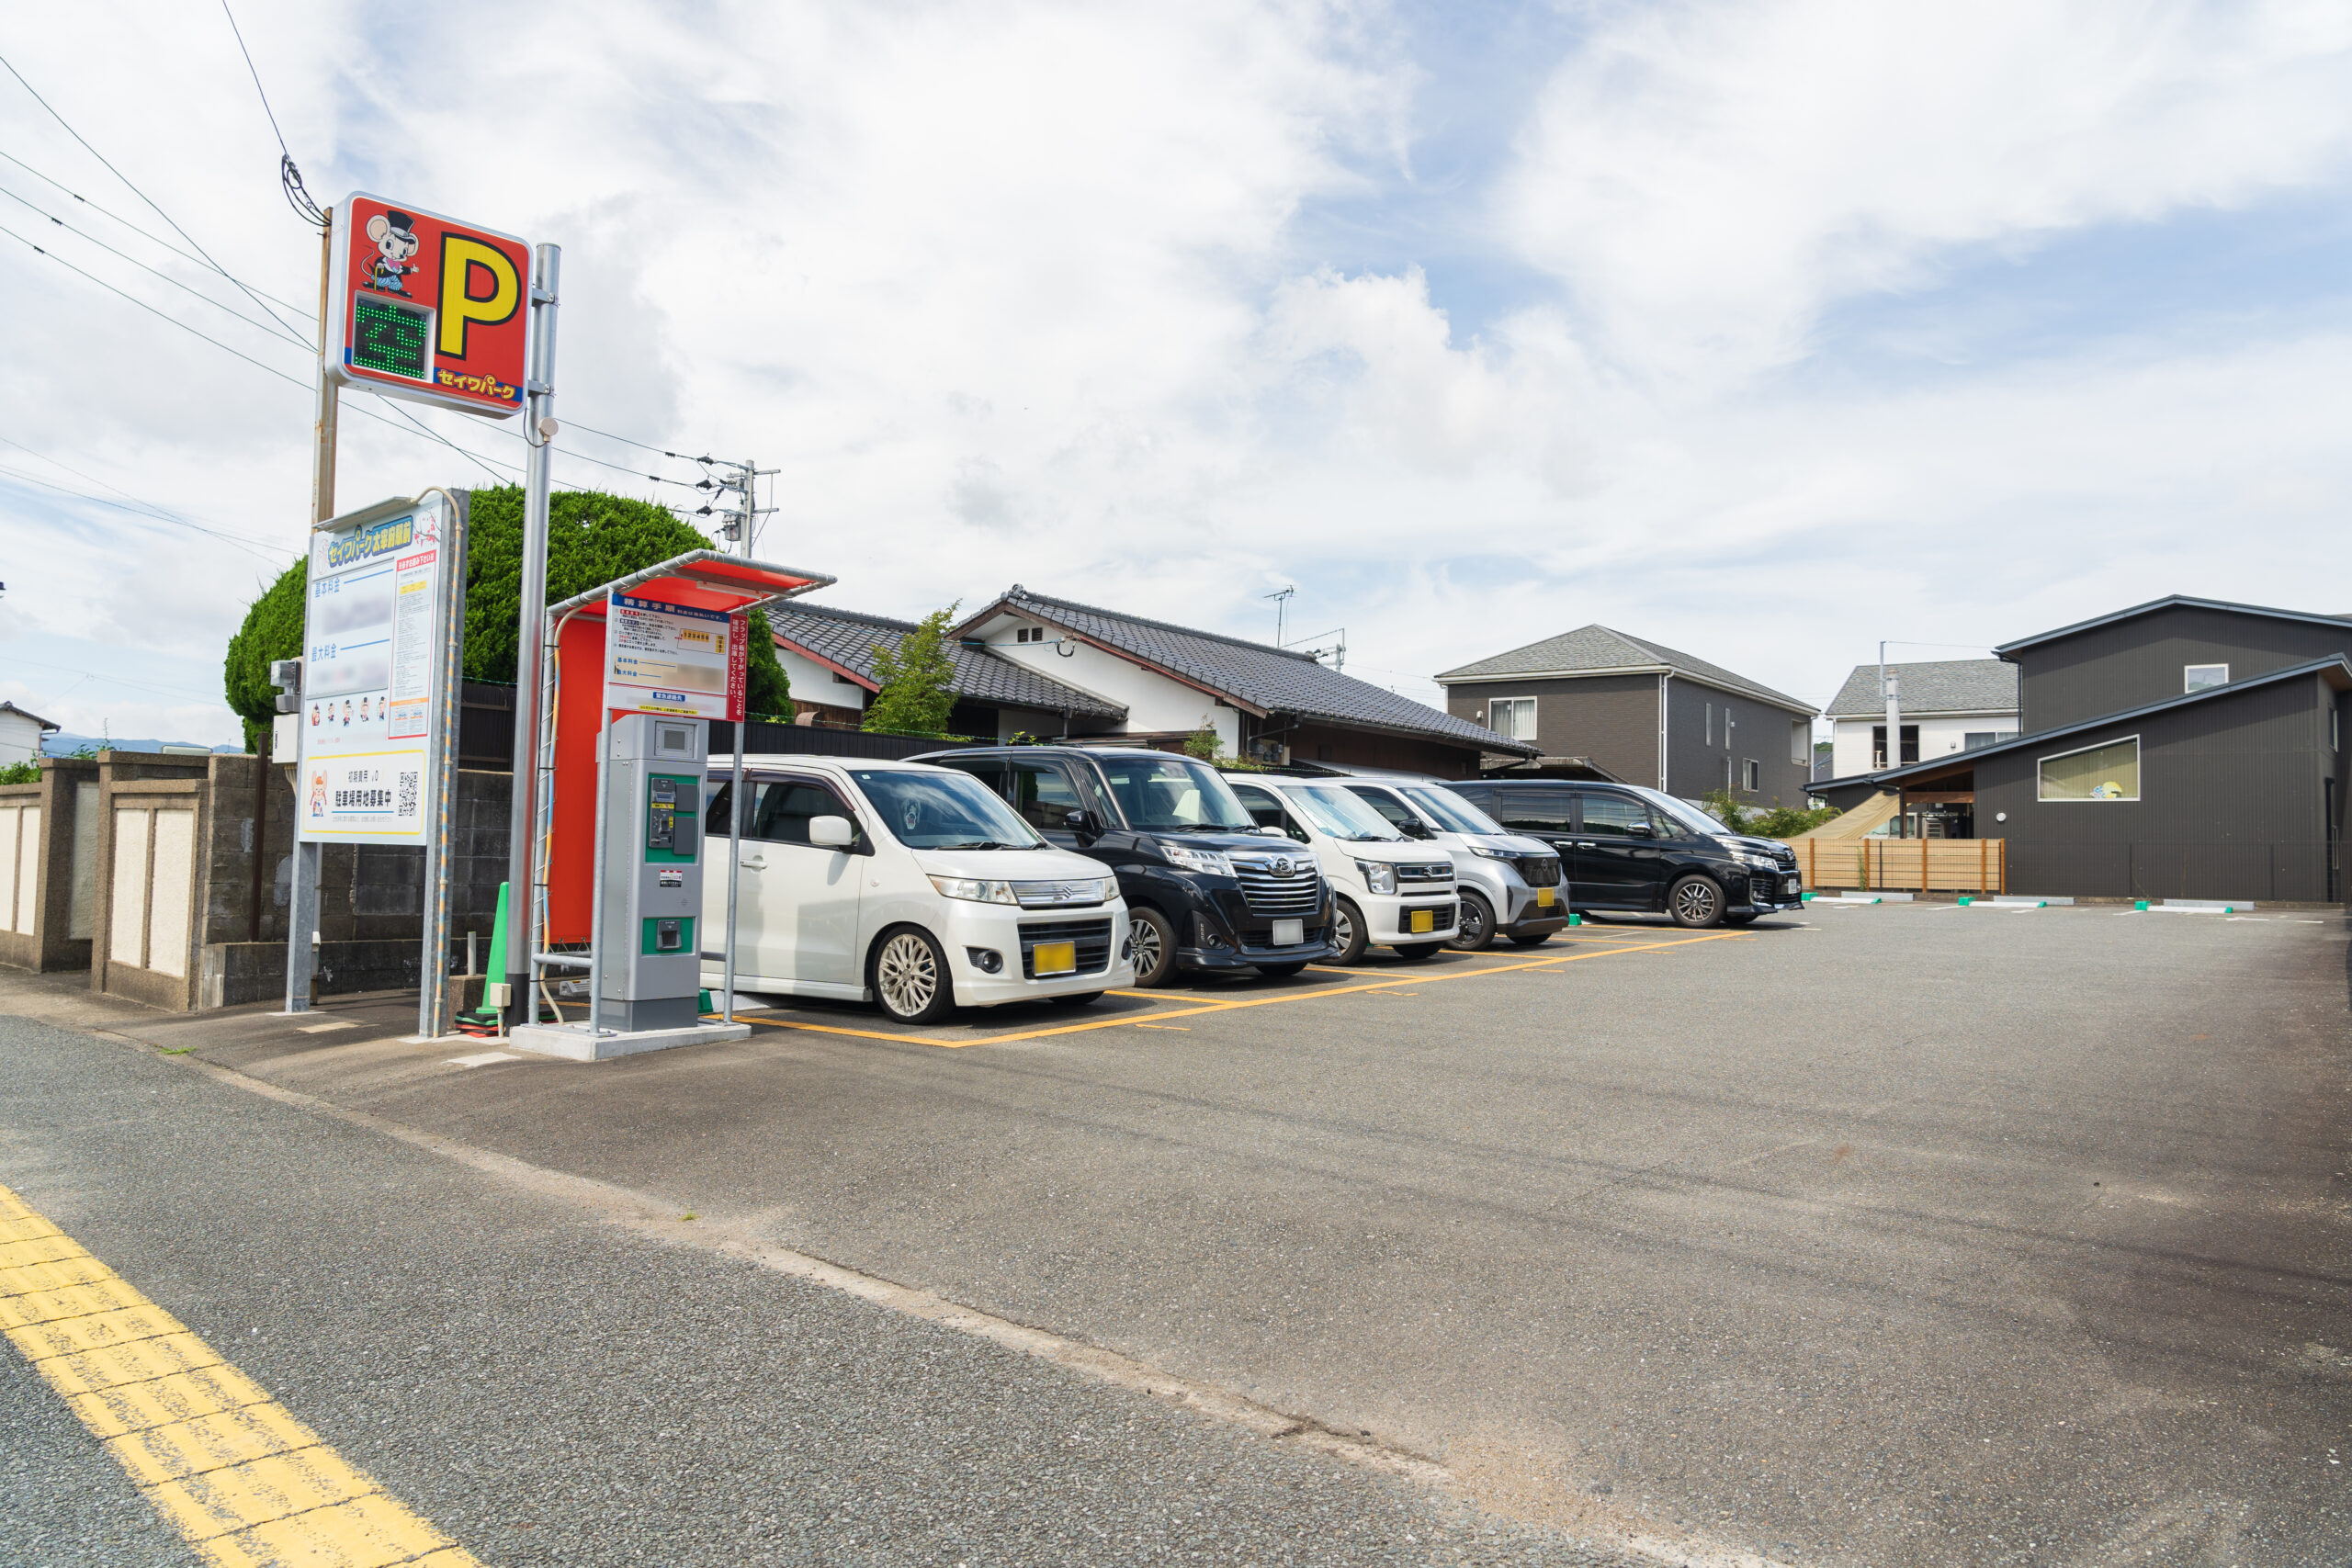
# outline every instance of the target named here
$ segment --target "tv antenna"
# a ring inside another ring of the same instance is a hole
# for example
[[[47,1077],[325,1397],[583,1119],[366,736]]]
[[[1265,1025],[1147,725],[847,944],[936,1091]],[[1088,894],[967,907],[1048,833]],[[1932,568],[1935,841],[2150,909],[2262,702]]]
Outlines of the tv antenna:
[[[1278,592],[1261,596],[1275,601],[1277,609],[1277,626],[1276,647],[1283,645],[1285,618],[1287,602],[1296,592],[1295,585],[1290,585]]]

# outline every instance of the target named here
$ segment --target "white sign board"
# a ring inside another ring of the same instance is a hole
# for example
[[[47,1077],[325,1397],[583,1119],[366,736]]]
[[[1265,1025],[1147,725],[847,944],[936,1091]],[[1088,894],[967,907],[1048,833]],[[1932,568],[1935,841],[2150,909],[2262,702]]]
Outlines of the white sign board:
[[[312,534],[306,615],[297,823],[300,841],[424,844],[435,814],[435,750],[442,724],[435,698],[442,686],[448,545],[454,530],[446,497],[424,502],[386,503],[322,525]]]
[[[724,613],[614,593],[609,599],[605,639],[605,707],[608,710],[652,713],[725,720],[741,716],[745,668],[745,652],[736,617]]]

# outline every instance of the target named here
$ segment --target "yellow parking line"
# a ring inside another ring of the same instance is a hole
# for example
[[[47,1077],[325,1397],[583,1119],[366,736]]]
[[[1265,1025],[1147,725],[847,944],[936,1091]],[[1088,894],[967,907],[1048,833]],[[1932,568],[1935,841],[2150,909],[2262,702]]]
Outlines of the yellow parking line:
[[[119,1463],[149,1501],[215,1568],[261,1568],[266,1564],[316,1564],[317,1568],[480,1567],[473,1557],[379,1486],[186,1327],[91,1256],[6,1187],[0,1187],[0,1328]]]
[[[776,1028],[867,1038],[954,1049],[1140,1025],[1129,1018],[1105,1018],[1068,1025],[1004,1032],[958,1040],[761,1018],[744,1018],[738,1021]],[[1520,971],[1555,968],[1563,964],[1622,953],[1663,950],[1713,941],[1736,940],[1728,933],[1710,933],[1662,942],[1609,944],[1586,952],[1446,973],[1418,973],[1410,983],[1419,987]],[[1312,990],[1288,990],[1155,1012],[1154,1021],[1290,1003],[1301,1003],[1390,988],[1402,982],[1374,981],[1360,985],[1322,987]]]

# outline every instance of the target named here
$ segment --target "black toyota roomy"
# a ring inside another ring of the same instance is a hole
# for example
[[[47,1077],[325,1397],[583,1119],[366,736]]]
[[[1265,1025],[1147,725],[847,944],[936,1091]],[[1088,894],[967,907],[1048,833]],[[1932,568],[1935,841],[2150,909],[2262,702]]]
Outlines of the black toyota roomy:
[[[939,751],[910,760],[969,773],[995,788],[1047,840],[1114,868],[1128,908],[1137,985],[1165,986],[1180,969],[1225,970],[1253,967],[1268,975],[1289,976],[1330,954],[1330,893],[1312,856],[1261,833],[1220,773],[1193,758],[1134,746],[1021,746]]]
[[[1737,835],[1691,803],[1644,787],[1544,779],[1505,780],[1485,779],[1447,784],[1510,830],[1550,842],[1560,852],[1566,901],[1575,910],[1665,912],[1681,925],[1695,927],[1749,923],[1760,915],[1803,905],[1794,852],[1772,840]]]

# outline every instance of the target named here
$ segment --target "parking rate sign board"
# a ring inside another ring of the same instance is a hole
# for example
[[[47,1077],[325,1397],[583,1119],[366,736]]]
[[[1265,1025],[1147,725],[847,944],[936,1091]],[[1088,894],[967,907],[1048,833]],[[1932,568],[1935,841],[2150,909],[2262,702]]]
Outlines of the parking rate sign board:
[[[608,710],[665,714],[729,721],[741,717],[746,680],[745,616],[614,593],[608,601],[605,640],[605,705]]]
[[[497,417],[510,417],[523,407],[527,359],[529,245],[518,238],[356,192],[336,209],[330,272],[328,374],[339,382],[391,396]]]
[[[300,841],[424,844],[435,814],[435,750],[444,724],[435,701],[441,686],[450,517],[447,502],[437,497],[430,504],[379,506],[322,526],[312,535],[306,613],[297,828]]]

